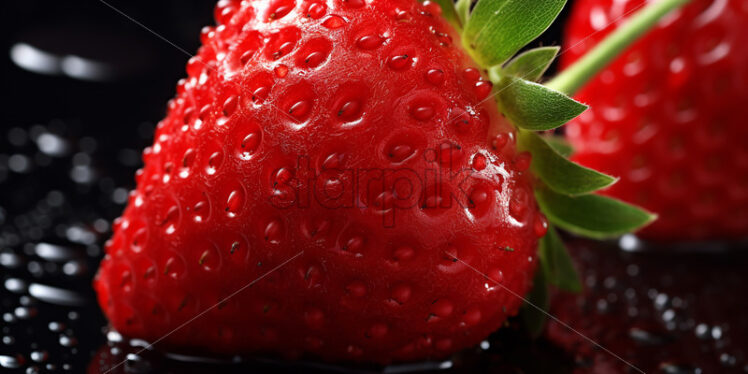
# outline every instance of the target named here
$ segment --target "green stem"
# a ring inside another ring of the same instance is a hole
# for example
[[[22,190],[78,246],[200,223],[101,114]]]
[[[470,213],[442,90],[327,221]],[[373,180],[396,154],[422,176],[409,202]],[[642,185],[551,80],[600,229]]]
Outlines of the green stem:
[[[650,4],[638,11],[624,24],[612,33],[584,56],[545,85],[550,88],[571,95],[575,93],[594,76],[604,68],[625,49],[650,29],[665,15],[671,11],[689,2],[691,0],[661,0]]]

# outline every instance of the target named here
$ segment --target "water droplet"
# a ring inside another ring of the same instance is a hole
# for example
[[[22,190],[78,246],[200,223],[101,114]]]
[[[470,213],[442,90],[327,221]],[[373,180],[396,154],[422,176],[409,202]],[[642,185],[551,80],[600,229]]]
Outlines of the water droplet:
[[[273,244],[279,244],[281,239],[283,235],[284,230],[281,221],[277,220],[271,220],[266,226],[264,233],[265,240]]]
[[[76,256],[76,252],[69,248],[61,246],[45,243],[38,243],[34,248],[36,255],[46,260],[56,262],[61,262],[66,261],[72,259]]]
[[[222,153],[220,151],[216,151],[209,155],[206,171],[208,175],[212,175],[216,173],[218,166],[219,168],[222,162],[223,158],[223,157]]]
[[[404,304],[410,299],[412,292],[411,286],[406,285],[398,285],[392,289],[391,296],[390,296],[393,301],[400,305]]]
[[[514,165],[516,171],[521,172],[528,170],[531,164],[531,160],[532,156],[529,152],[522,152],[517,155],[513,161]]]
[[[313,19],[318,19],[325,15],[327,8],[326,4],[323,2],[312,2],[309,6],[306,12],[306,16]]]
[[[18,355],[12,356],[4,355],[0,355],[0,367],[11,369],[17,369],[25,364],[25,360],[22,356]]]
[[[442,69],[429,69],[426,73],[426,77],[427,81],[436,86],[439,86],[443,84],[445,79],[445,75]]]
[[[6,289],[11,292],[19,294],[24,294],[27,290],[27,286],[26,282],[20,279],[16,278],[7,278],[4,284]]]
[[[536,217],[535,223],[534,226],[534,231],[537,237],[540,238],[545,236],[547,232],[549,227],[547,218],[541,213],[538,213]]]
[[[487,98],[491,92],[492,88],[492,86],[491,82],[482,80],[477,82],[476,82],[474,86],[474,90],[476,94],[478,100],[483,100]]]
[[[471,164],[473,169],[476,171],[481,171],[485,169],[487,165],[487,162],[485,156],[481,154],[476,154],[473,159]]]
[[[81,306],[87,304],[87,299],[82,295],[76,292],[60,288],[45,285],[36,283],[32,283],[28,290],[30,295],[38,299],[55,305],[72,306]]]
[[[261,139],[261,134],[259,130],[251,132],[244,137],[240,144],[240,157],[244,160],[249,160],[252,156],[258,149],[260,145]]]
[[[240,189],[234,189],[229,195],[226,204],[225,210],[228,216],[232,218],[235,217],[242,208],[244,204],[245,197],[244,195],[244,191]]]
[[[279,19],[285,16],[293,10],[295,6],[294,0],[277,0],[272,3],[268,9],[268,13],[267,20],[272,21]]]
[[[330,15],[322,24],[323,26],[329,29],[336,29],[341,27],[345,25],[345,21],[343,18],[336,15]]]
[[[312,106],[311,102],[307,100],[298,101],[291,105],[287,112],[298,121],[303,121],[306,115],[310,113]]]
[[[433,302],[431,309],[431,313],[438,317],[442,318],[447,317],[451,315],[454,309],[453,305],[450,300],[444,299],[440,299]]]
[[[492,141],[492,146],[494,150],[499,151],[503,149],[511,138],[513,137],[511,133],[507,133],[503,132],[498,134],[497,134]]]
[[[418,120],[422,121],[426,121],[432,118],[435,114],[434,108],[431,106],[423,104],[419,104],[421,105],[416,105],[412,106],[410,112],[413,117]]]
[[[345,101],[337,111],[337,116],[341,121],[349,122],[357,119],[361,112],[361,103],[357,100],[353,99],[355,100]]]
[[[63,346],[64,347],[72,347],[76,345],[77,345],[77,339],[74,337],[63,334],[59,336],[59,344]]]
[[[367,50],[372,50],[377,48],[383,43],[383,38],[377,35],[366,35],[359,37],[356,41],[356,46],[362,49]]]
[[[396,55],[389,58],[387,62],[388,66],[394,70],[403,70],[411,66],[412,62],[412,58],[406,54]]]
[[[282,78],[286,77],[288,73],[289,70],[287,66],[283,64],[280,64],[274,68],[274,71],[277,77]]]
[[[30,354],[31,361],[32,360],[36,362],[45,362],[49,357],[49,355],[47,351],[32,351]]]

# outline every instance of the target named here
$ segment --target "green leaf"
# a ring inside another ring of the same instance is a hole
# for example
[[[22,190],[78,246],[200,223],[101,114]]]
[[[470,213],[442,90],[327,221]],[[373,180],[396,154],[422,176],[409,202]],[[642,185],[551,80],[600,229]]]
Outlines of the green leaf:
[[[532,291],[526,296],[527,302],[523,305],[521,313],[522,319],[527,329],[533,338],[539,337],[544,330],[547,319],[547,311],[549,307],[549,297],[548,288],[543,271],[537,271],[534,278]]]
[[[522,79],[510,76],[503,76],[498,81],[494,81],[497,77],[491,73],[491,78],[498,87],[498,103],[501,110],[515,126],[529,130],[538,131],[550,130],[561,126],[585,111],[588,107],[559,92],[548,88],[542,85]]]
[[[455,5],[456,15],[462,25],[466,24],[468,20],[470,12],[470,8],[472,4],[472,0],[458,0]]]
[[[553,190],[559,193],[572,196],[587,194],[612,185],[617,179],[589,168],[584,167],[569,160],[560,154],[549,145],[544,138],[535,132],[519,129],[518,134],[518,147],[522,150],[526,150],[532,153],[531,168],[534,174]]]
[[[573,148],[563,136],[554,135],[550,135],[542,136],[548,144],[557,152],[563,156],[569,158],[573,152]]]
[[[640,229],[655,220],[657,216],[641,209],[618,200],[594,194],[575,197],[566,196],[556,193],[544,186],[538,186],[535,190],[537,201],[542,211],[553,224],[567,231],[590,238],[601,239],[611,238]]]
[[[477,62],[484,66],[491,66],[504,63],[518,51],[541,34],[551,25],[565,5],[566,0],[479,0],[470,15],[463,32],[463,45],[470,51]]]
[[[563,290],[577,293],[581,291],[581,282],[563,242],[560,238],[554,227],[549,227],[547,234],[541,239],[539,247],[539,254],[541,266],[548,283],[553,285]]]
[[[504,69],[505,74],[511,75],[531,81],[538,81],[548,69],[558,54],[560,47],[542,47],[529,50],[516,57],[507,64]]]
[[[452,0],[433,0],[442,8],[442,16],[456,28],[459,30],[462,24],[458,17],[455,9],[455,5]]]

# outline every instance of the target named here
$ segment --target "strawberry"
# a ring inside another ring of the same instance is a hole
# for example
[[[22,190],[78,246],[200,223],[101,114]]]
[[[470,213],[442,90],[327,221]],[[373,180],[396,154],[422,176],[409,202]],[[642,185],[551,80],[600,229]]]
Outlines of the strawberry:
[[[748,51],[740,46],[748,41],[748,6],[745,1],[717,1],[697,0],[665,20],[661,25],[631,47],[576,95],[577,100],[590,104],[592,109],[569,124],[566,130],[567,138],[576,150],[572,160],[622,179],[604,193],[641,206],[659,214],[660,219],[640,233],[645,238],[662,241],[718,239],[740,239],[748,234],[748,131],[743,120],[748,114],[744,99],[748,93]],[[643,0],[582,0],[576,2],[566,33],[565,44],[569,49],[562,59],[563,65],[575,62],[607,34],[624,23],[628,12],[644,4]],[[603,28],[610,20],[614,25]]]
[[[158,124],[153,145],[143,152],[145,167],[136,174],[137,186],[122,217],[118,219],[94,284],[101,307],[116,331],[158,343],[163,349],[228,355],[268,353],[293,358],[306,355],[327,360],[383,363],[441,357],[478,343],[519,311],[542,257],[543,279],[575,289],[576,278],[549,222],[596,237],[619,234],[646,224],[653,217],[639,209],[592,193],[614,179],[567,161],[534,131],[556,128],[586,108],[564,95],[534,83],[556,55],[555,47],[525,52],[505,66],[504,62],[545,29],[560,11],[565,1],[478,3],[471,13],[463,0],[456,9],[411,0],[220,1],[216,9],[217,25],[202,32],[203,45],[187,67],[188,78],[180,82],[165,119]],[[566,208],[578,205],[581,215]]]

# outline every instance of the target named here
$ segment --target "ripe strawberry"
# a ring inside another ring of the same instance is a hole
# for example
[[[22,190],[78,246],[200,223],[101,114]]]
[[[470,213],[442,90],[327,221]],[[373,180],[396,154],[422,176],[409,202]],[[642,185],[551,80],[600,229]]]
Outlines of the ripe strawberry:
[[[644,237],[657,240],[733,239],[744,237],[748,234],[748,129],[745,125],[748,108],[744,103],[748,93],[748,50],[742,47],[748,40],[748,2],[731,0],[717,1],[697,0],[662,22],[660,26],[630,48],[580,92],[575,98],[590,105],[592,109],[569,124],[565,133],[577,152],[572,158],[584,165],[621,178],[619,182],[604,193],[642,206],[659,214],[659,220],[641,233]],[[575,61],[626,19],[623,15],[644,4],[644,0],[582,0],[576,2],[569,24],[565,45],[570,49],[561,62],[567,64]],[[604,28],[611,21],[613,26]]]
[[[224,354],[279,353],[293,358],[305,354],[329,360],[380,362],[443,357],[480,341],[518,311],[531,285],[538,261],[537,244],[550,228],[533,196],[533,189],[543,188],[543,202],[572,229],[578,218],[553,205],[570,189],[579,197],[609,183],[609,178],[575,166],[554,152],[538,153],[543,165],[557,163],[592,182],[582,186],[530,173],[530,151],[549,149],[541,137],[513,125],[553,129],[585,108],[567,97],[508,73],[541,75],[527,69],[535,64],[545,68],[557,50],[540,50],[541,59],[519,59],[504,71],[501,64],[548,26],[564,3],[559,0],[539,11],[513,1],[499,13],[494,2],[479,3],[471,14],[448,13],[453,24],[466,26],[462,36],[442,18],[440,5],[406,0],[265,1],[221,1],[216,9],[217,27],[204,29],[201,50],[187,65],[188,78],[180,82],[165,119],[157,127],[154,144],[144,151],[145,167],[136,174],[137,186],[121,219],[117,221],[95,284],[101,306],[114,328],[123,334],[159,342],[164,348]],[[602,236],[646,224],[650,216],[629,206],[614,204],[628,219],[618,226],[614,213],[603,233],[593,225],[585,230]],[[482,71],[490,67],[493,81],[505,87],[498,103],[514,125],[502,116],[490,96],[493,87]],[[506,39],[501,27],[523,24],[523,36]],[[574,273],[544,265],[554,283]],[[527,23],[511,15],[518,11],[537,13]],[[563,261],[559,245],[544,246],[546,252]],[[555,104],[538,112],[535,99],[549,99]],[[585,201],[604,199],[592,195],[580,197]]]

